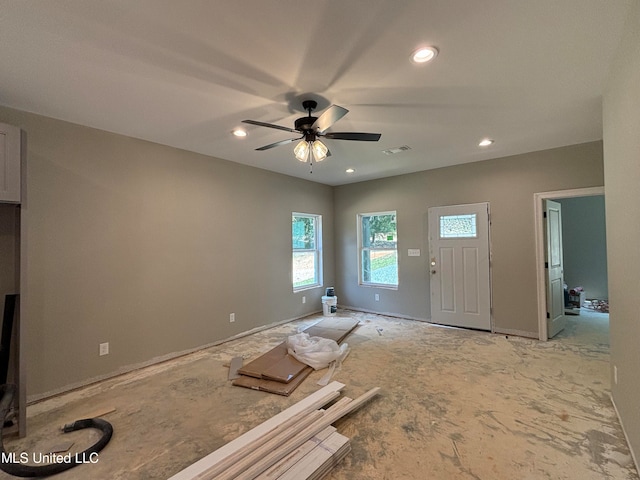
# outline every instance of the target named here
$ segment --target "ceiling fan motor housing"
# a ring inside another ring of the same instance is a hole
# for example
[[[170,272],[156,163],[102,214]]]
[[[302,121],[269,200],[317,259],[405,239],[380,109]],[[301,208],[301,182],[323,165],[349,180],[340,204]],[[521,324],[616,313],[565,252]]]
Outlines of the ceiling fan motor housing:
[[[306,117],[302,117],[295,120],[295,129],[305,134],[311,131],[311,128],[318,117],[308,116]]]
[[[303,108],[309,112],[308,116],[299,118],[295,120],[295,129],[303,133],[308,137],[312,134],[312,127],[317,119],[317,117],[311,116],[311,112],[317,108],[317,102],[313,100],[306,100],[302,102]],[[313,139],[308,139],[307,137],[307,141],[313,141]]]

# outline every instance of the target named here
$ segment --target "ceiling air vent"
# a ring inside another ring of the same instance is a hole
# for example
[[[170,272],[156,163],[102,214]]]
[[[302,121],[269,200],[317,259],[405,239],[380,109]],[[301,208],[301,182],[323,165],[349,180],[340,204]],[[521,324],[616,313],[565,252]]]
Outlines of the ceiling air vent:
[[[405,145],[402,146],[396,147],[388,149],[382,151],[387,155],[392,155],[407,151],[412,149],[409,146]]]

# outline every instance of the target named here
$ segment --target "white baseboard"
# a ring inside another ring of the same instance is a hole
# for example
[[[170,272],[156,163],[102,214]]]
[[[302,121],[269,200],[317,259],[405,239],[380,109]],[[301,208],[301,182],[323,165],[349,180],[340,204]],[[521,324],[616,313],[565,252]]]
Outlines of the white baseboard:
[[[377,314],[387,316],[429,323],[436,326],[447,326],[431,322],[431,318],[420,318],[389,312],[384,312],[343,305],[339,305],[339,308],[367,313]],[[490,333],[506,335],[510,335],[528,338],[538,339],[538,332],[530,332],[518,330],[506,329],[500,329]],[[451,327],[455,329],[460,327]]]
[[[308,313],[301,316],[277,322],[262,326],[207,344],[190,349],[171,353],[150,359],[150,360],[122,367],[115,371],[110,373],[90,378],[86,380],[67,385],[44,393],[27,396],[27,405],[34,403],[75,390],[137,370],[148,367],[167,361],[171,360],[232,341],[262,331],[319,313],[321,310]]]
[[[369,313],[387,316],[397,318],[412,320],[416,321],[429,322],[429,319],[418,318],[391,312],[384,312],[372,310],[364,309],[359,307],[355,307],[338,304],[338,308],[342,309],[361,312],[365,313]]]
[[[615,402],[612,395],[610,393],[610,398],[615,411],[617,417],[620,423],[626,441],[633,461],[637,472],[640,472],[640,469],[638,461],[628,436],[623,422]]]
[[[493,333],[497,334],[506,335],[511,335],[515,336],[536,339],[540,338],[538,332],[530,332],[518,330],[506,329],[495,329]]]

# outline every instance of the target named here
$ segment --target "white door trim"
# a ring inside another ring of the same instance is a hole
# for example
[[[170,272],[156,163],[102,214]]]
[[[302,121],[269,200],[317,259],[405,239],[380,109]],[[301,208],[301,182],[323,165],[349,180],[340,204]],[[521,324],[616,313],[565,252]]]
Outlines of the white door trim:
[[[537,292],[538,314],[538,322],[539,340],[547,341],[548,337],[546,313],[547,311],[544,260],[544,245],[545,241],[543,223],[543,200],[550,199],[596,196],[605,194],[605,189],[602,185],[601,187],[593,187],[564,190],[534,193],[534,216],[536,256]]]

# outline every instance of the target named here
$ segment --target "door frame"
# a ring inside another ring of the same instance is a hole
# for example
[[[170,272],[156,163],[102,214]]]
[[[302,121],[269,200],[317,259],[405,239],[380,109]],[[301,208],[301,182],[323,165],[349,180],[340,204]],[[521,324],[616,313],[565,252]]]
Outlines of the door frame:
[[[556,191],[534,193],[534,217],[536,257],[537,293],[538,315],[538,328],[539,340],[544,341],[548,341],[547,317],[546,319],[547,305],[545,278],[546,276],[544,265],[544,247],[546,239],[544,234],[543,215],[543,201],[547,199],[556,199],[605,195],[605,190],[604,186],[599,186]]]

